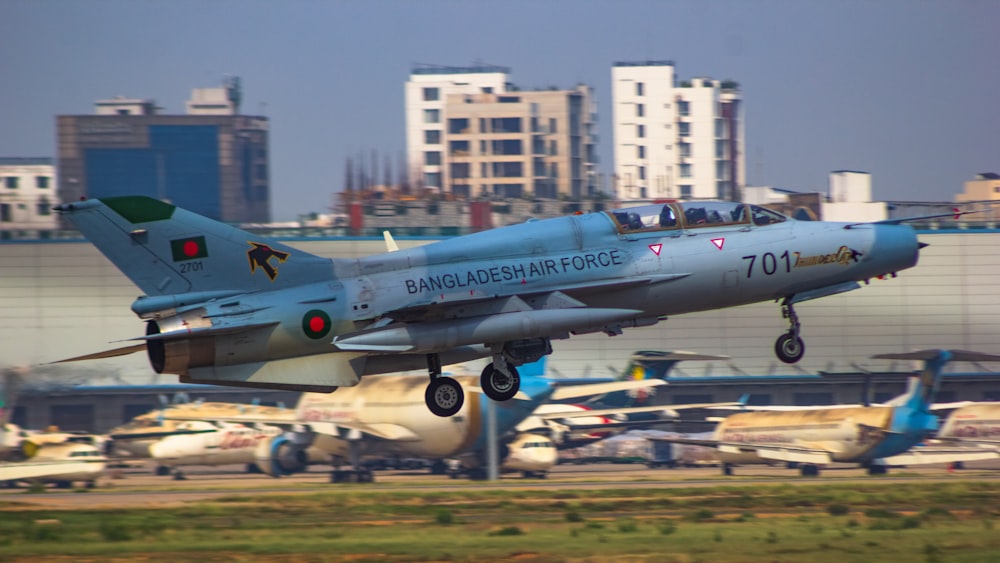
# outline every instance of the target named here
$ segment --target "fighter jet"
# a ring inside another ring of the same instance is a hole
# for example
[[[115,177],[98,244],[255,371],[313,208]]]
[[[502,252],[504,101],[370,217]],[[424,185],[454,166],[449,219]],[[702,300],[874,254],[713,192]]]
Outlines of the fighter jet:
[[[1000,356],[957,350],[924,350],[910,353],[875,355],[880,359],[921,360],[925,366],[906,394],[881,406],[837,406],[775,410],[771,407],[729,415],[717,426],[711,439],[672,437],[649,438],[657,441],[713,447],[723,464],[723,472],[729,475],[734,465],[744,464],[786,462],[798,464],[803,476],[817,476],[822,466],[835,462],[857,463],[867,468],[869,474],[885,474],[890,465],[954,462],[997,458],[997,452],[967,448],[913,448],[935,434],[939,426],[937,417],[931,411],[932,401],[941,380],[941,370],[950,361],[1000,361]]]
[[[428,368],[425,404],[439,417],[458,414],[464,400],[463,386],[442,374],[441,366],[491,356],[480,377],[480,386],[490,398],[501,402],[517,395],[520,379],[516,367],[551,353],[551,340],[587,333],[621,334],[625,328],[655,325],[671,315],[777,300],[790,327],[774,347],[782,362],[796,363],[805,353],[796,303],[853,290],[872,278],[889,277],[916,264],[920,247],[913,229],[895,220],[867,223],[799,222],[760,206],[718,201],[670,202],[528,222],[358,259],[327,259],[197,215],[170,204],[140,195],[70,202],[55,208],[145,293],[132,304],[132,311],[147,323],[145,333],[133,346],[78,357],[73,360],[111,357],[145,350],[155,372],[177,374],[185,382],[329,392],[358,384],[361,376]]]

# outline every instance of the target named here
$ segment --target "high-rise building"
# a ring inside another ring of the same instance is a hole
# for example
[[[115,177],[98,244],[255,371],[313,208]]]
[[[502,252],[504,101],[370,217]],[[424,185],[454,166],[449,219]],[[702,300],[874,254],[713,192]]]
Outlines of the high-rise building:
[[[595,196],[593,114],[592,94],[589,87],[581,85],[569,90],[520,91],[486,94],[456,94],[448,96],[445,109],[444,154],[445,167],[442,178],[445,191],[457,198],[482,197],[516,198],[523,197],[580,199]]]
[[[432,193],[441,193],[443,188],[444,136],[444,118],[446,99],[453,94],[489,94],[506,92],[509,70],[505,67],[486,65],[470,67],[455,67],[428,65],[422,65],[413,69],[405,86],[405,102],[408,174],[412,185],[421,187]]]
[[[56,193],[55,171],[52,158],[46,157],[34,158],[0,157],[0,239],[10,235],[11,231],[27,230],[32,231],[50,230],[56,227],[57,222],[52,208],[59,203]]]
[[[673,61],[645,61],[641,62],[615,62],[612,69],[612,87],[615,189],[620,200],[675,198],[738,199],[745,180],[744,135],[740,91],[736,82],[699,78],[677,82]]]
[[[119,98],[97,101],[95,115],[66,115],[57,117],[59,180],[58,191],[61,201],[72,201],[84,197],[144,195],[167,201],[211,218],[227,222],[266,222],[270,220],[268,121],[266,117],[240,115],[239,110],[240,92],[239,79],[231,78],[220,88],[194,90],[185,115],[162,115],[153,100]]]
[[[507,82],[508,68],[489,67],[422,67],[414,70],[407,85],[407,132],[409,161],[413,177],[432,193],[441,193],[453,198],[496,197],[582,198],[596,195],[594,105],[591,88],[583,85],[567,90],[521,91]]]

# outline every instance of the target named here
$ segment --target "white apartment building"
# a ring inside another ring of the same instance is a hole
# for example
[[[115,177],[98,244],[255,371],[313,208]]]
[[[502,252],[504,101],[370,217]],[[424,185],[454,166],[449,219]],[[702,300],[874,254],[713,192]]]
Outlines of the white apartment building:
[[[745,182],[744,137],[740,90],[735,82],[700,78],[677,82],[673,61],[644,61],[640,62],[615,62],[612,68],[612,90],[615,187],[616,196],[622,201],[648,199],[741,199],[740,191]]]
[[[0,157],[0,237],[13,231],[51,230],[57,227],[57,219],[51,208],[59,203],[56,192],[55,169],[52,158],[36,158]]]
[[[489,65],[469,67],[421,66],[413,69],[405,87],[405,107],[408,173],[411,184],[439,193],[443,190],[445,107],[449,95],[460,94],[492,94],[505,92],[508,82],[509,68]]]

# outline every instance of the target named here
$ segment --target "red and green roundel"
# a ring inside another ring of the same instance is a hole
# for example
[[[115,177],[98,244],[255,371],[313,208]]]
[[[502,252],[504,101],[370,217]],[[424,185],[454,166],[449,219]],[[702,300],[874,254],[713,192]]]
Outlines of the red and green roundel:
[[[319,339],[324,337],[330,332],[332,325],[331,319],[328,314],[321,310],[314,309],[309,311],[303,316],[302,325],[303,330],[306,336],[313,339]]]

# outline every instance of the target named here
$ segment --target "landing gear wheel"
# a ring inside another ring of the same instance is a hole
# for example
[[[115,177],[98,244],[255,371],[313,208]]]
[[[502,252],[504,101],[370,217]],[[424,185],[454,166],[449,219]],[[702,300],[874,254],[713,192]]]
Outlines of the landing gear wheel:
[[[464,401],[464,393],[460,384],[453,379],[446,377],[439,377],[432,380],[426,388],[425,397],[425,401],[428,408],[433,414],[442,417],[449,417],[454,415],[462,408]]]
[[[490,399],[500,402],[508,400],[514,397],[519,390],[520,384],[519,374],[513,365],[508,365],[509,375],[496,368],[493,364],[488,364],[484,369],[481,375],[480,382],[481,387]]]
[[[801,476],[806,477],[814,477],[818,476],[820,472],[818,466],[811,464],[802,464],[800,467],[800,472]]]
[[[775,344],[775,352],[778,359],[787,364],[793,364],[798,362],[804,355],[805,348],[802,339],[790,332],[782,335],[778,338]]]

